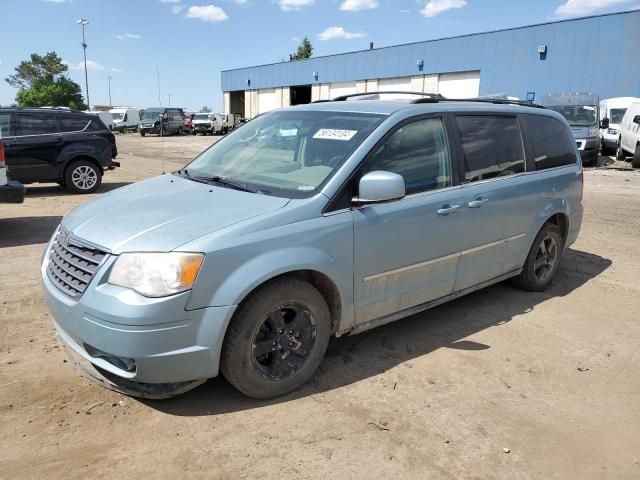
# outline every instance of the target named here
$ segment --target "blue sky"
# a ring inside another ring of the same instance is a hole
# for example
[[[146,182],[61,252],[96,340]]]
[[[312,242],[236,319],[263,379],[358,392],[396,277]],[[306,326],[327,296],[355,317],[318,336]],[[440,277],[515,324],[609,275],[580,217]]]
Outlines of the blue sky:
[[[368,41],[374,41],[376,47],[543,22],[559,18],[566,18],[639,8],[639,0],[538,0],[534,2],[514,0],[141,0],[1,0],[2,34],[0,38],[0,78],[5,79],[20,62],[34,52],[56,51],[70,66],[69,76],[84,88],[82,64],[81,27],[75,21],[82,16],[90,20],[87,33],[90,100],[92,104],[108,104],[108,76],[112,76],[111,87],[113,104],[127,104],[142,108],[158,104],[156,66],[160,69],[162,104],[167,105],[171,93],[171,104],[191,110],[207,105],[217,110],[221,109],[220,70],[279,61],[294,51],[299,39],[308,35],[314,46],[316,56],[368,48]],[[3,81],[0,85],[0,104],[7,105],[14,101],[16,90]]]

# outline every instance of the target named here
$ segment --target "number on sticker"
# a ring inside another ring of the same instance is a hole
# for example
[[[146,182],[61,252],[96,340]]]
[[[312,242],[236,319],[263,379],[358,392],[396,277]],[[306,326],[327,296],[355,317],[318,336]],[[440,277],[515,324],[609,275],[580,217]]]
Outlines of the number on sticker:
[[[352,139],[357,132],[356,130],[329,129],[320,129],[314,134],[313,139],[324,139],[333,140],[348,141]]]

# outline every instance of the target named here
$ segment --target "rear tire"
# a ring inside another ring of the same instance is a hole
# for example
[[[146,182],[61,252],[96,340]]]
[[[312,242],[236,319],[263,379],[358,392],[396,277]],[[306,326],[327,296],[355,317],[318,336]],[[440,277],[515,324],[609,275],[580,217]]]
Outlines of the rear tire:
[[[102,172],[96,164],[87,160],[79,160],[70,164],[65,171],[64,181],[66,186],[71,192],[79,194],[86,194],[95,192],[100,187],[102,179]]]
[[[326,302],[318,290],[306,282],[291,278],[281,278],[272,281],[259,288],[242,303],[228,327],[221,354],[221,371],[228,381],[242,393],[257,399],[268,399],[284,395],[301,387],[312,377],[323,359],[329,340],[331,328],[330,315]]]
[[[640,144],[636,145],[636,146],[631,164],[633,168],[640,168]]]
[[[546,289],[552,281],[557,272],[560,264],[563,248],[563,240],[559,229],[555,224],[547,223],[542,228],[536,237],[520,274],[512,279],[512,283],[520,288],[530,291],[540,292]]]
[[[146,133],[141,131],[140,134],[141,137],[145,137]]]

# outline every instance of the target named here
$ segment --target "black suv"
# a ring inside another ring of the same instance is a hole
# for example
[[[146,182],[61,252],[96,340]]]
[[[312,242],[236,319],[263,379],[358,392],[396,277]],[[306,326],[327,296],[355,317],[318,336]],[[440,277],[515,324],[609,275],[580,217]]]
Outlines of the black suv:
[[[121,166],[113,160],[117,155],[116,138],[97,116],[71,110],[52,108],[0,108],[0,124],[9,124],[9,132],[3,137],[4,150],[9,178],[25,184],[37,182],[57,182],[75,193],[92,193],[101,185],[103,172]]]
[[[185,116],[182,108],[159,107],[145,109],[139,125],[139,134],[144,137],[147,133],[152,134],[167,135],[176,134],[182,134],[186,129],[184,125]]]

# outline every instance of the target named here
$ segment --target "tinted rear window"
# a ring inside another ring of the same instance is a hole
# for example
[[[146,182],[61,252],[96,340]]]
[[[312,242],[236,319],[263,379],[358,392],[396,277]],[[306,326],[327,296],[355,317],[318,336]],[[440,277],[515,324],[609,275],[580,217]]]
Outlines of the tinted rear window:
[[[553,118],[540,115],[523,115],[522,118],[533,148],[534,154],[534,160],[537,170],[552,168],[576,163],[574,139],[569,130],[559,121]]]
[[[20,136],[25,135],[35,135],[57,133],[58,131],[58,120],[56,115],[46,113],[40,114],[22,113],[18,113],[15,115],[16,123],[16,135]]]
[[[516,117],[504,116],[478,115],[468,116],[456,116],[464,155],[465,173],[463,181],[468,182],[478,181],[523,172],[525,169],[525,158],[521,133]]]
[[[92,119],[84,117],[61,117],[60,121],[60,125],[61,131],[66,132],[71,132],[80,131],[84,130]]]

